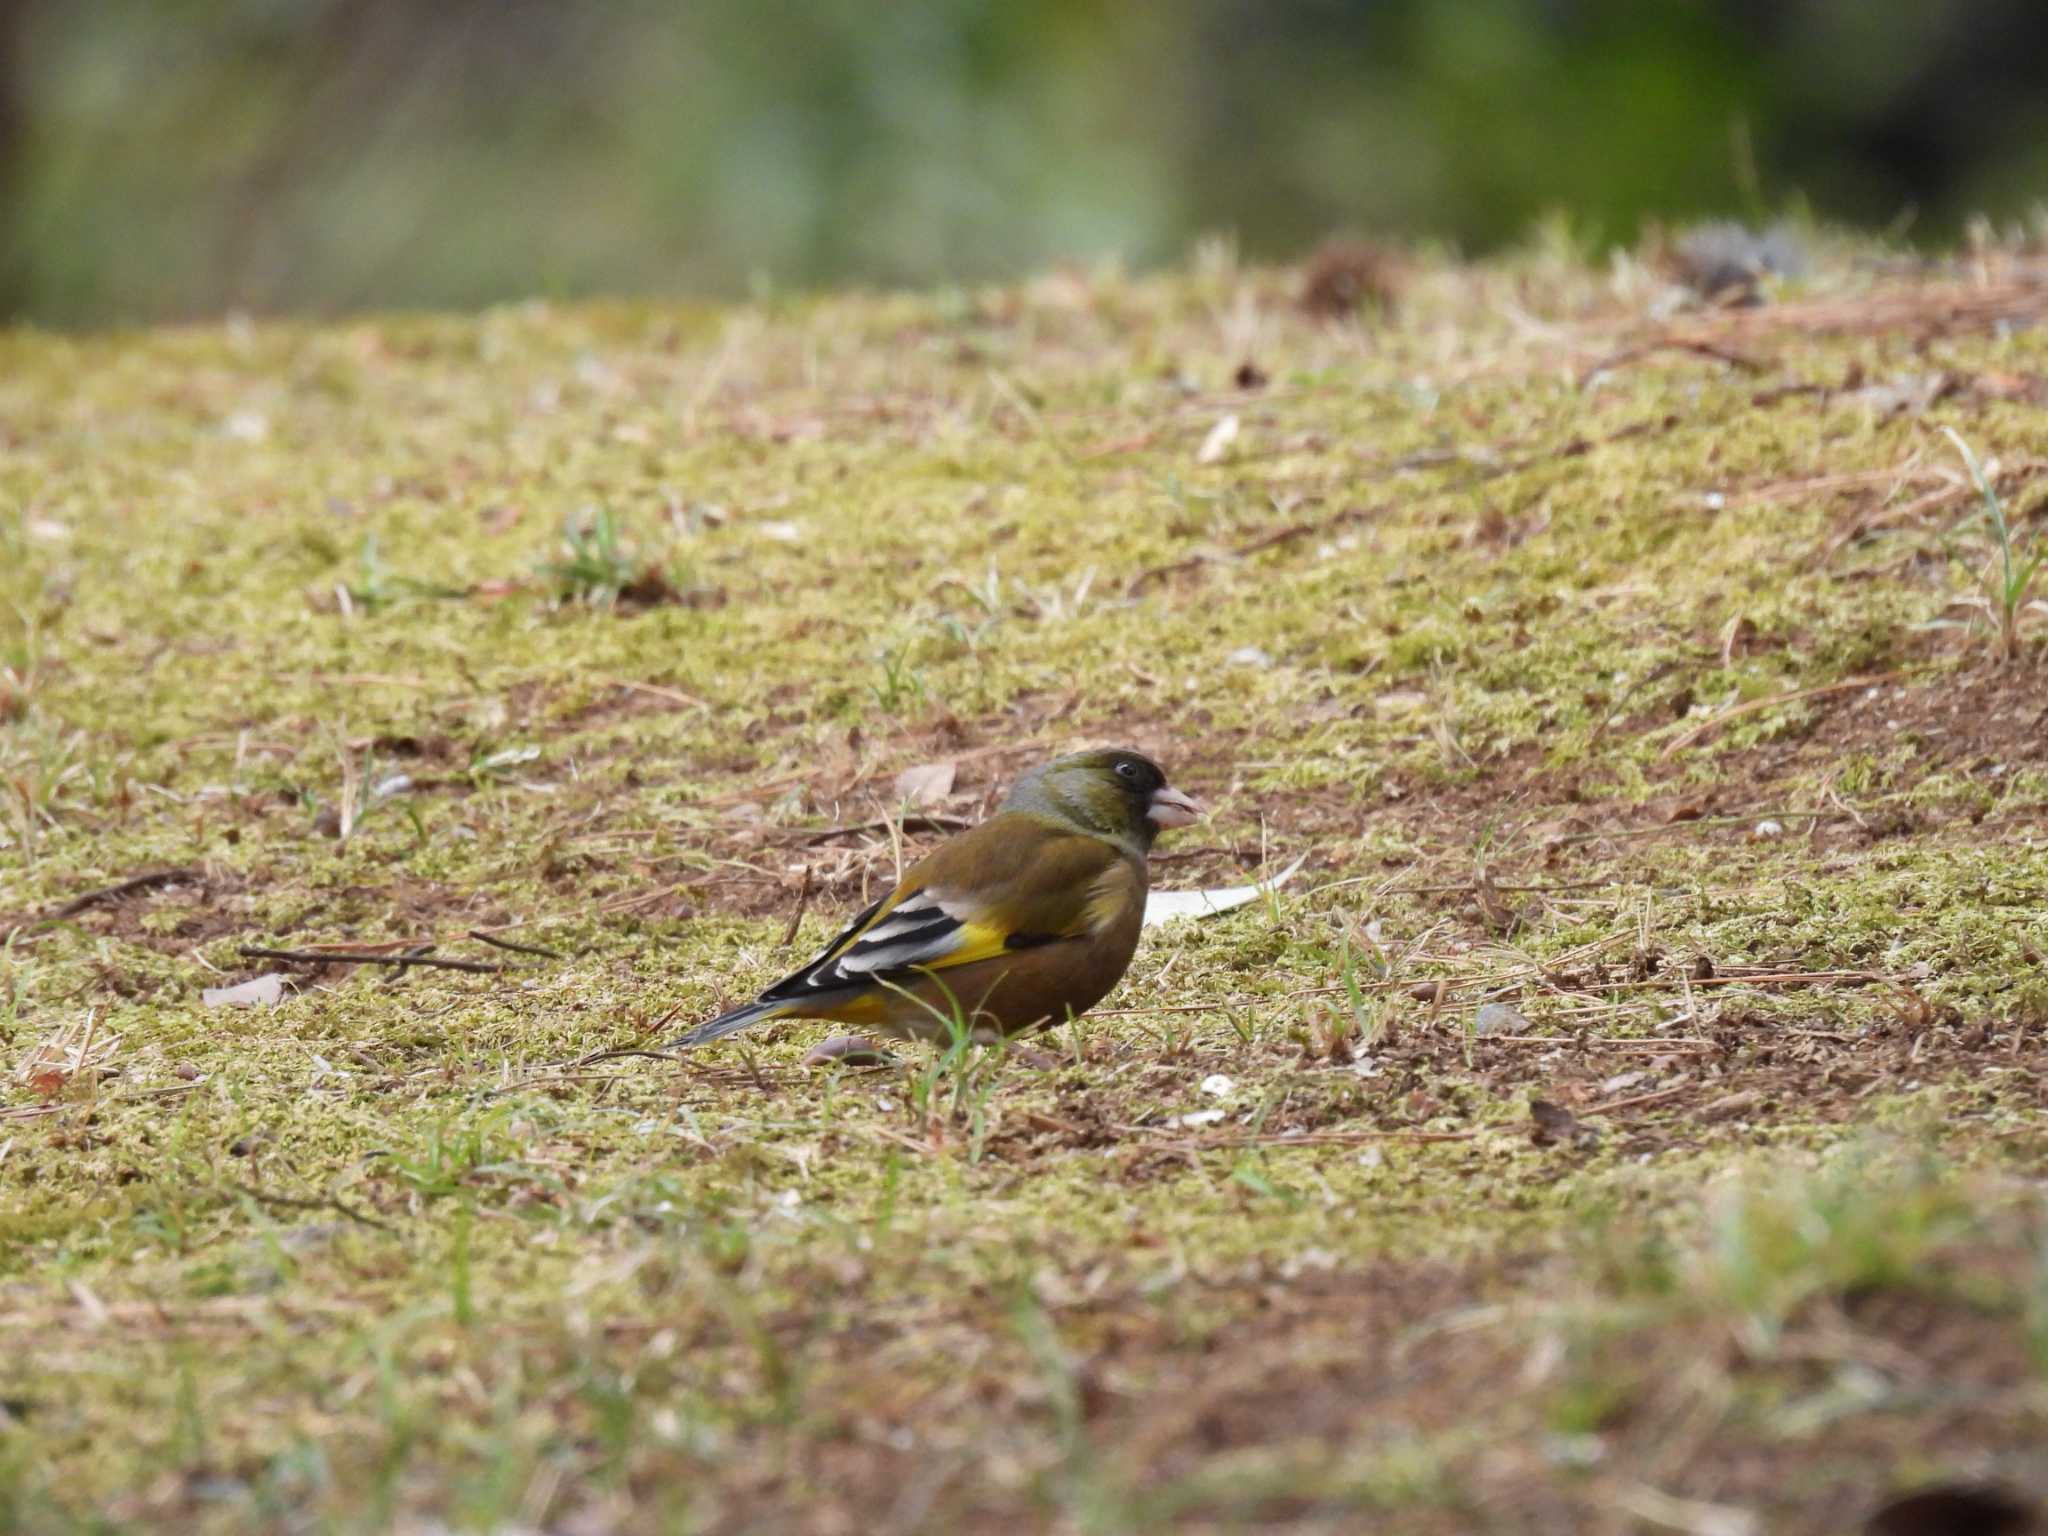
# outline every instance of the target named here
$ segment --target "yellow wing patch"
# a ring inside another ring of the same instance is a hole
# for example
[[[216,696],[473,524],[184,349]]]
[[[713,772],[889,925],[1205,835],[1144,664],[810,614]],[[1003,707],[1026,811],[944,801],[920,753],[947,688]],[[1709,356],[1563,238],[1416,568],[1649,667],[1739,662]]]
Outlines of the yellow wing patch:
[[[937,970],[970,964],[993,958],[1008,952],[1008,934],[999,928],[978,923],[965,923],[951,937],[951,946],[945,952],[917,962],[917,968]]]

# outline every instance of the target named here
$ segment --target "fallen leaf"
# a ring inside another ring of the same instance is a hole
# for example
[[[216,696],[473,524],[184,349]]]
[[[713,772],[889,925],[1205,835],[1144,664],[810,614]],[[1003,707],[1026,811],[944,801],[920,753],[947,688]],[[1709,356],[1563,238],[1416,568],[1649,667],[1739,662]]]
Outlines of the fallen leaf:
[[[1234,411],[1219,419],[1205,437],[1196,455],[1198,464],[1208,465],[1220,462],[1240,434],[1240,418]]]
[[[1155,927],[1181,917],[1199,918],[1213,916],[1253,902],[1286,882],[1301,868],[1307,857],[1305,852],[1265,883],[1197,891],[1152,891],[1147,898],[1143,922],[1145,927]]]
[[[208,1007],[275,1007],[284,998],[286,977],[281,973],[267,973],[249,981],[230,986],[203,989],[202,1004]]]
[[[895,779],[895,792],[899,803],[914,809],[927,808],[938,804],[951,794],[955,782],[957,767],[952,760],[914,766],[904,770]]]

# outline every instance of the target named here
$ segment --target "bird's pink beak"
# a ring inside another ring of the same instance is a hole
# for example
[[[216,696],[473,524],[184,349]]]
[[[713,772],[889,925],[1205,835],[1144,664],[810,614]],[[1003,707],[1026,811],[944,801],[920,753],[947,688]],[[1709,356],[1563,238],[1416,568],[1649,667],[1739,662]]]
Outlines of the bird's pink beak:
[[[1169,829],[1190,825],[1205,814],[1205,808],[1191,797],[1169,786],[1162,786],[1151,794],[1147,810],[1148,819],[1160,829]]]

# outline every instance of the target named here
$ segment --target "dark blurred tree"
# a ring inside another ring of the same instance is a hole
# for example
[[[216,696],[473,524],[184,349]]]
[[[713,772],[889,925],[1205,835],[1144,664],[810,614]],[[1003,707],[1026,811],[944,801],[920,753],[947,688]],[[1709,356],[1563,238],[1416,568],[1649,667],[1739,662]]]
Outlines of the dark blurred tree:
[[[20,186],[26,117],[23,39],[27,20],[28,0],[0,0],[0,221],[19,205],[23,194]],[[29,284],[17,251],[8,243],[0,240],[0,317],[23,312],[29,296]]]
[[[971,281],[1112,252],[1143,262],[1173,258],[1202,231],[1231,230],[1253,256],[1288,256],[1334,227],[1439,236],[1476,250],[1517,237],[1547,208],[1567,209],[1581,232],[1628,241],[1646,217],[1765,216],[1800,196],[1823,216],[1886,225],[1913,210],[1915,237],[1944,240],[1975,210],[2016,218],[2048,184],[2048,7],[2037,0],[1428,0],[946,0],[434,0],[0,0],[0,305],[10,314],[86,324],[220,311],[477,304],[530,293],[742,291],[750,284]]]

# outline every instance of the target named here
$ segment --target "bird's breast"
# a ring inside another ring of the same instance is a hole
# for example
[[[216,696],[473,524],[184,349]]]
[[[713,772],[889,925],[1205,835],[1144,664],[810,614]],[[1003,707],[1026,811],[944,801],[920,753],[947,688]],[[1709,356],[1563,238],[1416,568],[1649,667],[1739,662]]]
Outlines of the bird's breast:
[[[1091,883],[1083,911],[1086,929],[1091,936],[1100,936],[1114,929],[1130,926],[1135,939],[1136,927],[1141,926],[1146,882],[1145,874],[1123,858],[1118,858]]]

